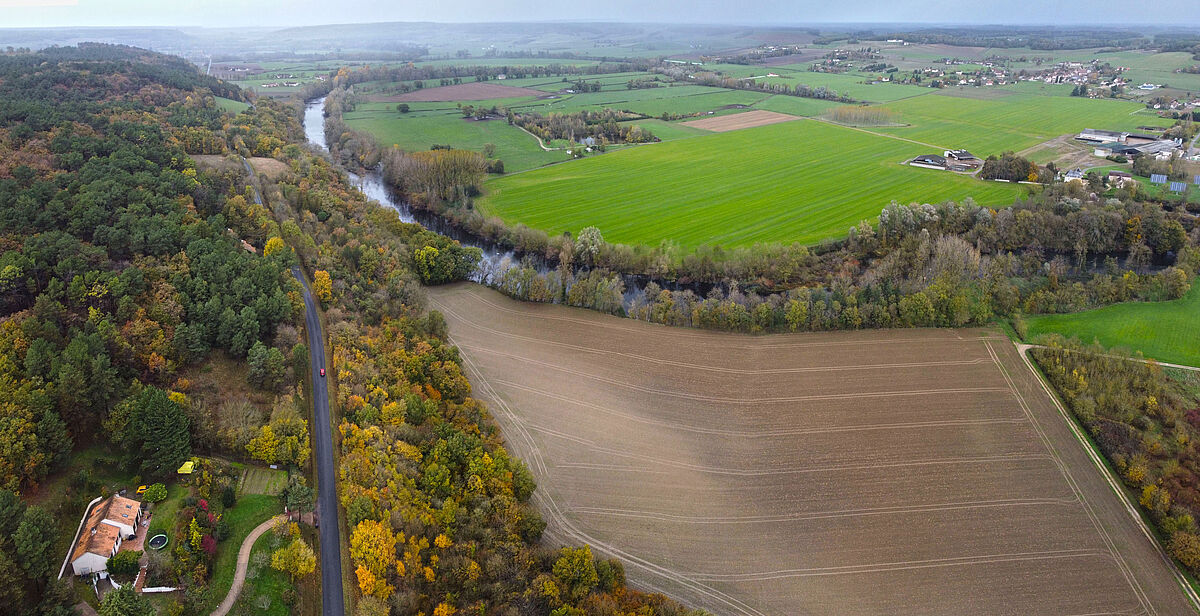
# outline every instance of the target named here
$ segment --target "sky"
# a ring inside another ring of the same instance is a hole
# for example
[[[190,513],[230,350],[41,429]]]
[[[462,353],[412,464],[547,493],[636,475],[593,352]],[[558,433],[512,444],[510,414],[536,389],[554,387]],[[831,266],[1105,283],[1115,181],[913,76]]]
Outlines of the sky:
[[[592,20],[640,22],[742,24],[868,23],[872,22],[1010,24],[1125,24],[1200,25],[1200,1],[1196,0],[1049,0],[858,0],[841,4],[824,0],[751,0],[747,2],[724,0],[413,0],[0,0],[0,27],[121,26],[287,27],[291,26],[394,21],[480,22],[499,21]]]

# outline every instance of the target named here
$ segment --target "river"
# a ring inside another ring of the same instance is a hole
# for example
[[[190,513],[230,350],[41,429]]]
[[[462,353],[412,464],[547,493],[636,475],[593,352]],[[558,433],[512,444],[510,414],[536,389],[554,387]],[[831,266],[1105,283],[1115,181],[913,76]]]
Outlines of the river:
[[[490,283],[492,274],[522,260],[515,253],[456,228],[435,213],[414,209],[386,185],[380,167],[361,174],[346,171],[350,182],[369,198],[396,211],[403,222],[420,224],[426,228],[459,241],[462,245],[477,247],[483,252],[483,257],[472,277],[474,281],[486,284]],[[326,152],[329,151],[324,131],[325,127],[324,98],[306,103],[303,125],[307,140]],[[540,259],[527,259],[542,273],[547,273],[551,269]]]
[[[452,225],[435,213],[413,208],[386,185],[380,167],[361,174],[347,171],[349,181],[369,198],[395,210],[402,221],[419,224],[430,230],[455,239],[465,246],[478,247],[484,255],[471,278],[476,282],[491,286],[494,274],[522,261],[521,257],[512,251],[466,232]],[[677,290],[688,289],[704,297],[715,285],[705,284],[682,285],[672,281],[653,280],[649,277],[625,274],[623,278],[625,286],[624,303],[627,310],[644,297],[644,286],[650,282],[655,282],[662,288]],[[306,102],[303,124],[307,140],[324,151],[329,152],[324,131],[325,127],[324,98]],[[525,257],[525,262],[531,264],[544,274],[553,270],[541,257]]]

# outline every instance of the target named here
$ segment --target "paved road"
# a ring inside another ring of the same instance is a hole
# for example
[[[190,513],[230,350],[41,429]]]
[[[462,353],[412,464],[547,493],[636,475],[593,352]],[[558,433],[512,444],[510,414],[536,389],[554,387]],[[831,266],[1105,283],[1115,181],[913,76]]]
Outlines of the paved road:
[[[318,372],[326,365],[323,332],[311,291],[299,268],[295,266],[292,274],[303,284],[313,388],[315,458],[317,467],[317,507],[320,525],[319,529],[323,608],[323,616],[345,616],[342,579],[338,505],[327,382]]]
[[[240,547],[237,560],[235,575],[230,590],[225,598],[216,610],[210,616],[225,616],[232,608],[242,590],[247,572],[249,558],[253,546],[260,536],[272,527],[276,520],[281,519],[282,516],[276,516],[255,527],[245,539]]]

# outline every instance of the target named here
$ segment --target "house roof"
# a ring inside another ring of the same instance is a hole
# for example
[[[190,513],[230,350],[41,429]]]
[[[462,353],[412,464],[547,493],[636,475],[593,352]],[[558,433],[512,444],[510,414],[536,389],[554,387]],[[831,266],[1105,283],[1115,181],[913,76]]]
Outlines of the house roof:
[[[1100,135],[1114,137],[1123,137],[1128,133],[1125,133],[1116,131],[1086,128],[1080,134]]]
[[[89,552],[105,556],[109,556],[119,536],[120,531],[115,525],[102,523],[108,521],[133,527],[137,524],[136,517],[141,505],[140,501],[114,495],[94,506],[89,514],[78,541],[72,554],[71,561]]]

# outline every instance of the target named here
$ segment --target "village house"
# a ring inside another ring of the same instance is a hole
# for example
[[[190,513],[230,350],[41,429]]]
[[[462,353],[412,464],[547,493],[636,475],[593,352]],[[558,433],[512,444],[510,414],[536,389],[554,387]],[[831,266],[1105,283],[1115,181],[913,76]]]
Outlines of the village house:
[[[98,573],[103,577],[107,569],[107,560],[118,552],[123,541],[135,537],[142,518],[142,507],[140,502],[116,494],[97,504],[93,507],[80,531],[78,539],[71,554],[70,561],[75,575],[80,576]]]

